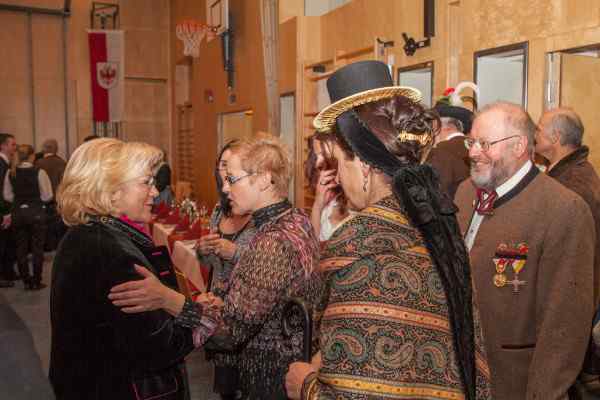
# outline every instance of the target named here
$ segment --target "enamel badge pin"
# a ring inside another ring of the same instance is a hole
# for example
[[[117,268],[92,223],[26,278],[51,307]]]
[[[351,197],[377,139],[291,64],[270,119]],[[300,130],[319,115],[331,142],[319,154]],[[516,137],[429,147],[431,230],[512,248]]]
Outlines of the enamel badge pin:
[[[510,246],[501,242],[497,248],[493,260],[496,272],[493,277],[493,282],[496,287],[501,288],[507,286],[507,285],[512,286],[514,294],[518,294],[521,286],[525,285],[526,281],[519,279],[519,274],[525,267],[529,248],[526,243],[520,243],[515,246]],[[513,279],[509,280],[507,276],[507,270],[512,270],[513,274]]]

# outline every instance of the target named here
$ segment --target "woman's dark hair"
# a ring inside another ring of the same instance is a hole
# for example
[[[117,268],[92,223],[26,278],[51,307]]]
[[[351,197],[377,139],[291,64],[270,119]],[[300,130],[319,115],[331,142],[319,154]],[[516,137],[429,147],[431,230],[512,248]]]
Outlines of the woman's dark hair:
[[[319,171],[316,164],[317,160],[317,156],[314,150],[314,142],[318,141],[322,143],[322,145],[333,144],[335,137],[331,134],[316,131],[313,135],[308,138],[308,155],[304,165],[304,171],[305,177],[308,182],[311,189],[315,189],[319,175]],[[330,154],[325,155],[326,160],[333,157]],[[328,162],[328,164],[332,164],[332,162]]]
[[[239,139],[233,139],[225,144],[221,150],[218,154],[215,167],[214,174],[216,182],[217,190],[219,197],[219,206],[224,215],[231,218],[232,207],[231,209],[231,203],[227,195],[223,191],[223,185],[224,183],[219,173],[219,165],[222,157],[225,151],[230,150],[238,144],[239,144]]]
[[[361,123],[381,141],[389,152],[397,157],[400,161],[413,164],[421,161],[424,152],[428,147],[415,140],[399,140],[398,136],[402,131],[419,136],[423,136],[423,140],[432,143],[434,137],[439,130],[440,122],[438,114],[433,110],[428,109],[404,96],[398,96],[362,105],[354,109]],[[354,152],[339,133],[336,133],[336,140],[349,158],[354,157]]]
[[[356,107],[353,111],[355,115],[343,116],[337,125],[348,130],[341,133],[336,131],[336,140],[347,156],[353,158],[358,155],[364,160],[389,175],[392,190],[412,224],[420,232],[441,280],[447,300],[458,366],[465,389],[466,400],[475,399],[476,373],[474,351],[474,325],[472,311],[472,292],[469,259],[455,215],[457,208],[448,197],[440,192],[437,174],[431,165],[425,163],[421,164],[431,146],[433,138],[440,126],[438,114],[404,97],[396,97]],[[356,123],[347,117],[356,118]]]

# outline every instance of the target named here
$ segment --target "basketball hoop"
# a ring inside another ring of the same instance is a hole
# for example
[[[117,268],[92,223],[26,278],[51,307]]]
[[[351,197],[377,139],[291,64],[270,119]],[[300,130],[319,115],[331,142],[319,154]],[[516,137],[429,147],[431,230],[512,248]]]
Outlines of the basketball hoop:
[[[183,54],[186,56],[190,56],[195,58],[199,58],[199,49],[201,41],[207,36],[211,40],[216,34],[215,29],[193,20],[186,20],[176,25],[176,32],[177,38],[184,42]]]

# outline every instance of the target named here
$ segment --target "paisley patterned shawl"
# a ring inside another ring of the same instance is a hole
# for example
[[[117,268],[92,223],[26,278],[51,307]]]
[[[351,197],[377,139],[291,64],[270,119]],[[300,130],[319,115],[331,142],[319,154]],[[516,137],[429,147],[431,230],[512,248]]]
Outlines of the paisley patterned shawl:
[[[323,251],[320,266],[326,285],[326,291],[320,304],[320,349],[322,353],[322,366],[318,373],[304,382],[302,399],[417,399],[467,399],[456,351],[447,298],[442,281],[419,230],[413,227],[394,196],[390,196],[357,214],[338,229]],[[488,368],[480,332],[478,315],[475,310],[475,399],[489,399],[491,395]]]

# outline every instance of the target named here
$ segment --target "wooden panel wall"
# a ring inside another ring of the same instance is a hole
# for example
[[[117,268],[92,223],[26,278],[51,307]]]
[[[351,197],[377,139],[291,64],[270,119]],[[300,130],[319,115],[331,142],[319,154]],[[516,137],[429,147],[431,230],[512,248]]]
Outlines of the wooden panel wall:
[[[25,14],[8,12],[0,12],[0,59],[12,61],[0,63],[0,81],[3,88],[0,92],[0,131],[14,134],[21,142],[31,143],[33,138],[33,128],[32,109],[30,97],[31,89],[31,81],[29,48],[24,45],[15,45],[21,41],[26,44],[26,40],[29,36],[29,19]]]
[[[423,1],[365,0],[354,0],[348,4],[320,17],[321,31],[319,38],[321,49],[318,59],[331,58],[336,51],[346,51],[370,45],[375,36],[395,41],[395,47],[390,51],[395,57],[396,67],[408,66],[433,60],[435,67],[434,98],[439,97],[446,87],[456,85],[460,80],[473,80],[473,55],[476,51],[529,40],[529,60],[528,109],[535,119],[540,116],[543,106],[543,80],[545,68],[545,53],[553,51],[600,43],[600,3],[595,0],[535,0],[528,2],[526,6],[519,0],[486,1],[474,0],[436,0],[436,37],[432,39],[431,47],[418,50],[414,56],[409,57],[404,54],[402,32],[406,32],[417,40],[423,39]],[[350,25],[348,21],[361,21]]]
[[[79,145],[84,137],[92,134],[89,53],[86,30],[90,28],[90,13],[92,0],[72,1],[71,16],[67,18],[67,62],[65,67],[63,43],[63,18],[35,14],[31,16],[32,59],[30,68],[28,16],[22,13],[0,12],[0,55],[11,62],[0,65],[0,81],[6,89],[1,92],[0,129],[14,133],[20,143],[36,143],[38,148],[45,138],[54,138],[58,140],[61,154],[66,152],[66,130],[68,126],[70,151]],[[169,0],[104,0],[109,3],[120,4],[120,16],[121,28],[125,30],[126,50],[126,110],[124,140],[141,140],[168,149],[170,140],[169,85]],[[64,0],[11,0],[10,4],[62,9]],[[64,67],[67,71],[67,93],[68,125],[65,121],[65,96]],[[33,76],[34,109],[31,105],[31,76]]]
[[[266,95],[261,37],[259,0],[230,0],[230,11],[234,19],[235,39],[234,49],[235,83],[232,92],[228,91],[225,71],[223,69],[220,39],[216,39],[208,43],[204,41],[200,48],[200,58],[192,60],[192,82],[191,99],[194,117],[195,152],[197,156],[195,166],[198,199],[205,204],[213,204],[217,199],[213,173],[218,145],[217,121],[220,114],[252,110],[252,132],[268,130]],[[205,1],[172,0],[172,38],[175,23],[188,18],[205,21]],[[287,58],[296,58],[295,45],[297,37],[293,30],[293,22],[289,21],[281,32],[280,41],[281,55]],[[171,40],[173,52],[171,59],[173,65],[183,61],[181,42]],[[286,91],[295,87],[292,75],[286,69],[283,85]],[[213,94],[213,101],[209,102],[206,95],[207,91]],[[231,95],[235,95],[235,101],[231,101]],[[295,61],[288,63],[293,66]]]
[[[305,7],[305,0],[279,0],[279,19],[280,23],[290,19],[294,17],[299,17],[304,15]]]
[[[64,154],[67,142],[65,137],[66,127],[65,118],[64,59],[63,36],[63,22],[61,18],[43,15],[32,15],[33,71],[35,107],[35,136],[33,144],[39,149],[44,140],[51,138],[57,139],[60,151]]]
[[[279,41],[286,45],[278,47],[280,52],[279,57],[279,89],[280,93],[293,93],[296,89],[296,73],[297,53],[297,45],[296,41],[297,29],[297,18],[292,18],[280,24],[279,33]]]
[[[545,58],[547,52],[592,44],[600,43],[600,3],[596,0],[532,0],[525,5],[519,0],[486,1],[474,0],[436,0],[436,34],[430,47],[418,50],[414,56],[406,56],[403,51],[403,31],[417,40],[423,39],[423,2],[419,0],[355,0],[320,17],[302,17],[301,1],[281,0],[280,21],[286,21],[280,27],[281,49],[281,86],[286,91],[292,88],[294,80],[290,71],[295,68],[296,105],[307,104],[303,98],[316,94],[303,92],[301,86],[304,64],[333,57],[337,52],[350,51],[370,46],[376,37],[395,41],[395,46],[387,53],[394,56],[396,68],[434,61],[434,99],[440,96],[446,87],[456,85],[460,80],[473,80],[473,55],[476,51],[522,41],[529,41],[528,107],[534,119],[539,118],[543,105]],[[230,0],[238,34],[235,51],[236,65],[236,101],[230,105],[221,62],[221,49],[217,41],[201,45],[201,58],[193,62],[194,83],[191,96],[194,104],[195,133],[201,140],[202,146],[197,149],[198,185],[206,189],[205,198],[213,198],[212,168],[217,144],[217,114],[250,109],[254,110],[253,131],[266,128],[266,107],[260,36],[258,0]],[[190,0],[173,0],[173,20],[191,17],[204,20],[204,3]],[[297,107],[296,115],[298,136],[310,121],[302,113],[301,107]],[[181,58],[181,44],[172,38],[172,63]],[[208,89],[214,96],[214,102],[208,103],[204,94]],[[296,36],[294,51],[289,48],[291,38],[295,29]],[[302,151],[298,146],[295,157],[301,159]]]
[[[166,150],[170,149],[169,100],[169,0],[121,0],[121,29],[125,30],[126,51],[126,111],[125,138],[129,140],[144,141],[154,144]],[[152,6],[147,5],[151,2]]]
[[[4,4],[21,6],[42,8],[51,9],[63,9],[65,0],[2,0],[3,5]]]

